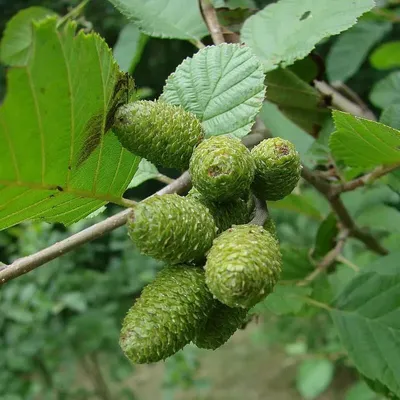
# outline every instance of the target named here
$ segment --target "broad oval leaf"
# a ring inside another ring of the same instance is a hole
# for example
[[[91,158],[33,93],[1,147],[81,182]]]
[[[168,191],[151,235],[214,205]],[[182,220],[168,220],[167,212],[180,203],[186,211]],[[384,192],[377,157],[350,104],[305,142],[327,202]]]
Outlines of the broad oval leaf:
[[[377,69],[385,69],[398,68],[400,65],[400,41],[393,41],[391,42],[385,43],[378,47],[372,54],[370,60],[372,66]]]
[[[120,31],[118,39],[113,48],[114,58],[118,63],[121,70],[132,74],[141,57],[145,46],[148,40],[148,36],[142,34],[135,24],[129,23]]]
[[[360,372],[368,378],[385,386],[393,393],[398,396],[400,395],[400,376],[399,371],[400,349],[400,285],[399,252],[382,258],[366,269],[364,273],[355,277],[345,288],[336,301],[335,308],[330,312],[343,344],[352,360]]]
[[[370,94],[370,99],[373,104],[377,107],[384,109],[395,103],[400,103],[400,71],[395,71],[376,83],[372,90]]]
[[[360,21],[353,27],[339,36],[339,37],[330,50],[327,59],[327,74],[330,81],[340,81],[344,82],[355,74],[358,70],[367,56],[372,47],[377,43],[391,30],[392,26],[391,22]]]
[[[129,188],[133,188],[139,186],[146,181],[152,179],[157,178],[160,174],[157,168],[150,162],[145,159],[142,159],[139,164],[138,168],[133,178],[128,187]]]
[[[120,12],[139,27],[142,32],[154,37],[183,39],[190,40],[199,40],[208,34],[208,30],[202,18],[197,0],[109,0]]]
[[[304,360],[299,366],[297,371],[296,384],[298,390],[305,400],[312,400],[316,398],[329,387],[334,375],[334,364],[329,359],[311,359],[309,360]]]
[[[333,114],[336,130],[331,136],[329,144],[331,151],[335,158],[342,160],[349,166],[356,167],[374,167],[380,165],[388,165],[400,163],[400,132],[397,130],[377,122],[361,118],[339,111],[334,111]]]
[[[216,46],[210,46],[201,50],[192,57],[186,59],[167,80],[161,99],[175,105],[179,105],[196,115],[201,121],[207,136],[229,134],[238,137],[242,137],[249,133],[257,115],[261,108],[265,93],[264,81],[265,77],[261,64],[248,47],[235,44],[223,44]]]
[[[53,16],[57,15],[53,11],[43,7],[30,7],[22,10],[17,14],[8,22],[1,41],[0,48],[0,59],[2,63],[11,66],[20,66],[25,65],[28,60],[29,52],[32,43],[33,31],[33,21],[39,21],[48,16]]]
[[[136,170],[139,158],[124,150],[113,133],[107,133],[114,108],[126,98],[125,75],[120,73],[109,48],[101,38],[93,34],[87,35],[82,32],[75,36],[75,24],[68,24],[61,30],[57,31],[55,18],[34,25],[32,50],[26,66],[11,69],[8,74],[8,92],[0,110],[0,230],[28,219],[38,219],[69,224],[83,218],[109,201],[118,202]]]
[[[293,64],[297,60],[303,58],[311,52],[319,41],[331,35],[337,34],[347,29],[356,23],[357,18],[374,7],[374,0],[301,0],[281,0],[277,3],[271,4],[253,16],[247,19],[241,31],[242,40],[251,47],[264,63],[266,72],[275,69],[279,66],[285,66]]]

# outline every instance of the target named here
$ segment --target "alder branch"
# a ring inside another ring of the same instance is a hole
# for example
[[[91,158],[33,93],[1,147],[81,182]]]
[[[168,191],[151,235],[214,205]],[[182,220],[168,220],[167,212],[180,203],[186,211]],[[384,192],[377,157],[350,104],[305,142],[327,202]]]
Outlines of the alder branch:
[[[315,280],[319,275],[327,270],[336,260],[339,256],[343,250],[345,244],[350,232],[346,228],[339,234],[337,242],[335,247],[329,251],[317,266],[315,270],[309,274],[306,278],[298,283],[298,286],[304,286]]]
[[[8,266],[3,267],[0,271],[0,286],[10,280],[27,273],[54,259],[59,257],[73,250],[82,245],[98,238],[124,225],[132,209],[127,209],[121,212],[79,232],[36,253],[16,260]],[[191,181],[189,173],[185,172],[177,179],[157,192],[156,194],[160,195],[172,193],[179,193],[189,188]]]
[[[376,118],[372,111],[360,106],[347,98],[341,94],[325,82],[315,80],[314,83],[315,87],[323,94],[332,98],[332,103],[334,107],[359,117],[365,118],[371,120],[376,121]]]
[[[250,224],[262,226],[264,226],[264,225],[269,217],[269,214],[266,202],[261,200],[257,197],[253,195],[255,206],[255,213],[253,218],[250,222]]]
[[[202,11],[202,14],[215,45],[221,44],[225,42],[224,36],[220,25],[218,21],[217,15],[215,10],[213,6],[209,0],[200,0],[200,7]]]
[[[389,166],[380,166],[375,169],[371,172],[353,180],[340,185],[334,186],[334,190],[338,193],[344,193],[342,192],[352,191],[358,188],[366,185],[370,183],[399,168],[400,168],[400,164],[397,164]]]
[[[374,237],[357,226],[340,198],[340,194],[336,191],[334,186],[326,182],[311,170],[304,166],[303,165],[302,173],[302,177],[318,190],[329,202],[333,211],[334,211],[344,228],[349,231],[349,235],[361,241],[371,250],[379,254],[384,255],[388,254],[388,252]]]

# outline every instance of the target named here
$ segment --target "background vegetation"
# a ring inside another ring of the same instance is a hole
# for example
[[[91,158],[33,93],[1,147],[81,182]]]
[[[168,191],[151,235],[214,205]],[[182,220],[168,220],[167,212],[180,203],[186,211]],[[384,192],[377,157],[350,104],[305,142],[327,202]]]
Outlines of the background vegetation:
[[[327,311],[285,295],[285,286],[267,301],[257,306],[247,326],[237,333],[231,342],[215,352],[203,351],[189,346],[162,364],[134,367],[125,359],[118,346],[120,324],[125,312],[146,283],[153,278],[160,265],[153,260],[138,254],[122,228],[0,288],[0,398],[6,400],[47,399],[243,399],[317,399],[376,400],[382,397],[371,390],[348,359]],[[379,1],[379,8],[367,14],[350,30],[321,42],[313,54],[317,62],[320,77],[330,82],[340,81],[339,89],[360,104],[364,103],[378,116],[387,105],[397,107],[386,112],[386,123],[400,129],[397,110],[400,60],[392,57],[395,52],[384,53],[381,45],[399,39],[400,5],[392,1]],[[79,22],[83,28],[99,32],[113,49],[121,67],[132,74],[142,96],[151,99],[160,96],[166,79],[184,59],[198,51],[190,42],[150,38],[138,31],[106,0],[89,2]],[[307,276],[327,252],[327,243],[334,238],[336,222],[327,202],[304,181],[295,193],[283,201],[273,205],[271,212],[277,223],[285,264],[285,281],[290,282]],[[344,195],[344,201],[359,224],[373,226],[373,231],[389,251],[396,252],[400,239],[400,174],[392,174],[368,187]],[[103,212],[69,227],[41,223],[24,223],[0,233],[0,260],[7,263],[45,247],[115,213],[117,206],[110,206]],[[298,288],[299,293],[318,303],[329,303],[358,272],[379,258],[354,239],[350,239],[337,262],[308,286]],[[328,176],[327,140],[333,126],[327,124],[316,141],[288,119],[271,102],[266,104],[260,116],[272,133],[293,141],[304,159]],[[70,0],[33,0],[15,1],[0,0],[0,32],[4,31],[6,22],[20,9],[35,5],[47,7],[64,16],[79,2]],[[129,198],[143,199],[164,185],[154,178],[130,189]],[[0,68],[0,99],[6,91],[5,67]],[[261,8],[274,1],[253,1],[254,8]],[[172,177],[179,176],[176,170],[160,170],[162,174]],[[395,253],[386,263],[398,263]],[[383,105],[382,97],[396,99]],[[204,42],[212,44],[208,37]]]

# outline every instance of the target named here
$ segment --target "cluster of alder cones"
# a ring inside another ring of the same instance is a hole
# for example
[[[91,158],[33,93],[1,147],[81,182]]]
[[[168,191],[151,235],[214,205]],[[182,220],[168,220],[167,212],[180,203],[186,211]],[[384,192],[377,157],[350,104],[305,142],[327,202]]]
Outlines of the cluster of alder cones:
[[[133,363],[151,363],[167,358],[191,342],[202,348],[215,349],[224,344],[243,323],[250,308],[265,298],[273,289],[279,278],[282,261],[274,223],[263,211],[267,200],[280,200],[291,192],[299,181],[301,167],[298,154],[291,143],[280,138],[266,139],[250,151],[238,139],[224,135],[205,138],[201,124],[194,115],[179,107],[162,102],[138,101],[121,107],[117,113],[113,129],[123,146],[134,154],[144,157],[157,165],[181,169],[189,169],[194,187],[185,198],[175,194],[151,197],[136,205],[128,222],[129,234],[139,251],[167,263],[152,283],[147,286],[126,315],[121,332],[120,345],[125,354]]]

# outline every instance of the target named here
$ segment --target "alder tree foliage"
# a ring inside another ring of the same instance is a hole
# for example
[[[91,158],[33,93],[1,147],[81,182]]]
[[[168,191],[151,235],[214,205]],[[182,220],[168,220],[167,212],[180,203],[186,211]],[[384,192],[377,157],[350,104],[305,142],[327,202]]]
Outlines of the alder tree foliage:
[[[111,353],[125,355],[132,364],[160,362],[188,345],[213,351],[226,343],[234,333],[266,310],[282,319],[300,317],[309,331],[318,318],[329,326],[329,335],[322,331],[318,355],[308,354],[298,365],[297,388],[305,399],[314,399],[328,387],[339,362],[357,370],[367,398],[400,398],[400,116],[400,41],[385,41],[399,20],[400,2],[365,0],[280,0],[276,2],[245,0],[108,0],[130,22],[122,31],[113,52],[83,16],[87,0],[63,15],[39,6],[21,10],[6,24],[0,47],[0,60],[7,69],[7,88],[0,110],[0,229],[12,232],[28,221],[65,224],[69,237],[56,237],[57,243],[0,266],[0,301],[5,303],[15,296],[6,291],[25,274],[39,273],[47,262],[57,259],[59,271],[80,260],[72,254],[97,245],[90,242],[108,233],[128,246],[137,253],[131,264],[148,263],[152,272],[121,289],[121,294],[134,293],[138,298],[124,305],[125,318],[115,316],[115,307],[89,315],[102,331],[118,322],[121,332],[102,339]],[[193,56],[184,59],[167,79],[162,94],[151,101],[145,89],[136,87],[132,74],[149,37],[187,41],[193,45]],[[346,85],[366,61],[382,75],[369,92],[358,94]],[[79,322],[84,325],[88,299],[77,288],[60,306],[81,312]],[[142,201],[134,202],[135,188],[151,178],[163,182],[166,187]],[[35,286],[24,285],[24,299],[17,314],[20,321],[42,318],[23,309],[28,299],[35,303]],[[99,216],[108,205],[126,209],[107,218]],[[182,175],[175,180],[159,172],[159,168],[179,171]],[[120,274],[129,274],[129,256],[125,256]],[[42,366],[43,377],[56,386],[49,376],[50,365]],[[89,364],[96,369],[99,363],[92,348]],[[0,320],[0,325],[16,318],[12,312]],[[328,53],[319,46],[334,39]],[[1,369],[9,369],[7,357],[0,361]],[[92,278],[82,276],[89,292]],[[293,353],[304,355],[308,350],[292,348]],[[40,228],[36,235],[48,235],[48,228]],[[78,335],[71,333],[69,343],[75,343]],[[0,347],[6,348],[9,339],[0,340]],[[347,398],[358,399],[356,389]],[[10,379],[0,374],[0,384]],[[106,308],[107,296],[99,301]]]

